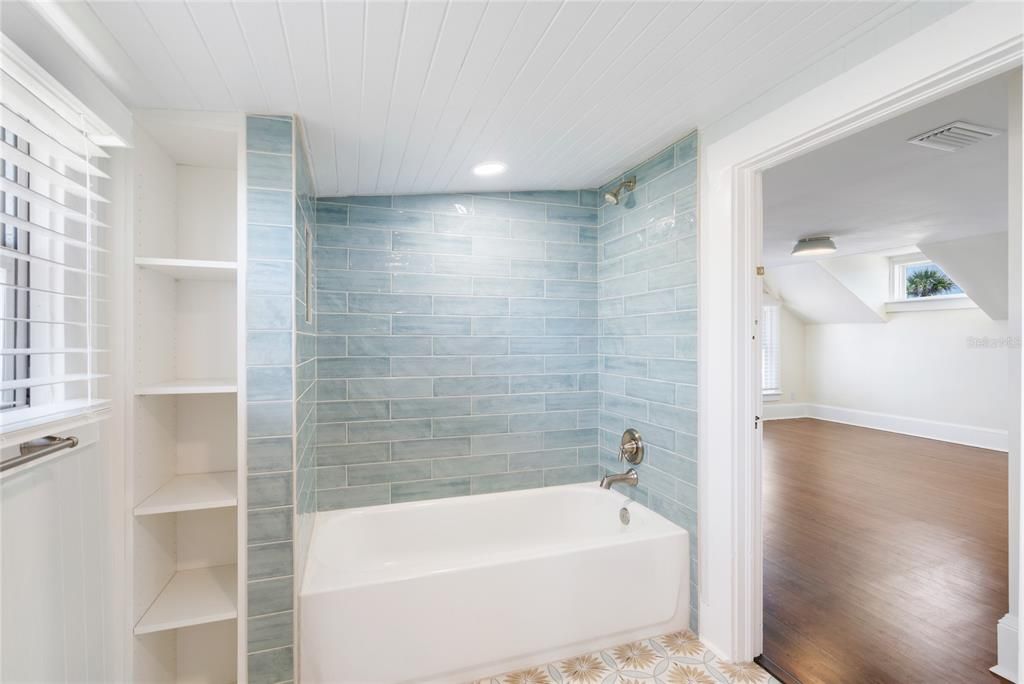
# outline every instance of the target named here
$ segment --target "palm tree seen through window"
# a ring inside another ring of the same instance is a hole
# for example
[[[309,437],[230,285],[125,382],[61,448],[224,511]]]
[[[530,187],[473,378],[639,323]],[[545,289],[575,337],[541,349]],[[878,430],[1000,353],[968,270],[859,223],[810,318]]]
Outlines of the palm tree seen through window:
[[[962,293],[962,289],[957,286],[954,281],[933,263],[909,264],[906,269],[906,292],[908,298],[916,298],[956,294]]]

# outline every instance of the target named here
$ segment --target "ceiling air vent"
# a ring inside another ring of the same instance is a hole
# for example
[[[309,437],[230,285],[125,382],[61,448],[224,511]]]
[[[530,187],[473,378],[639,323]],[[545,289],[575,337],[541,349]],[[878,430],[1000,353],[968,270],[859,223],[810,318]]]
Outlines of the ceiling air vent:
[[[1002,131],[961,121],[956,121],[913,137],[906,142],[945,151],[956,151],[972,144],[998,136]]]

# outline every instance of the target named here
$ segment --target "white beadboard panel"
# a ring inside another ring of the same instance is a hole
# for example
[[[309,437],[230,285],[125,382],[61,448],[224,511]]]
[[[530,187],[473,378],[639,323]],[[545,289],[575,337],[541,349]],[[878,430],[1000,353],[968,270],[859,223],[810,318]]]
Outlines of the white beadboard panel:
[[[118,3],[90,2],[89,6],[110,33],[113,46],[120,46],[139,69],[154,85],[161,95],[161,99],[169,108],[196,109],[202,107],[196,95],[160,41],[158,34],[137,3]],[[129,97],[127,93],[117,92],[127,104],[152,108],[162,106],[136,101],[136,97]],[[114,51],[109,47],[103,53],[108,54]]]
[[[441,30],[435,54],[427,74],[423,92],[420,96],[413,122],[397,165],[386,170],[390,175],[383,177],[383,188],[390,179],[392,187],[411,187],[432,139],[432,133],[443,115],[450,95],[455,86],[465,57],[483,20],[485,5],[481,3],[454,3],[449,6],[448,16]]]
[[[150,2],[139,5],[151,25],[157,28],[163,45],[180,72],[187,81],[199,100],[203,109],[216,111],[237,109],[238,104],[234,102],[226,82],[220,72],[218,62],[212,58],[211,53],[197,27],[186,2]],[[172,35],[174,40],[167,40]]]
[[[393,183],[401,166],[406,145],[419,108],[428,78],[439,50],[442,25],[450,21],[455,22],[476,16],[473,12],[464,12],[458,8],[473,6],[426,2],[415,2],[408,6],[405,27],[386,119],[383,123],[384,130],[398,139],[392,143],[389,138],[388,145],[379,140],[379,159],[374,163],[372,158],[367,159],[367,187],[372,188],[371,192],[380,192],[382,182]]]
[[[652,86],[657,89],[673,72],[661,69],[661,64],[676,64],[681,69],[687,70],[685,58],[698,58],[701,53],[693,50],[694,46],[705,48],[718,38],[762,8],[754,4],[707,3],[700,6],[672,31],[658,42],[637,46],[634,54],[637,61],[625,60],[616,63],[598,80],[593,81],[584,99],[593,103],[588,109],[553,127],[545,137],[534,142],[533,149],[539,160],[550,160],[563,152],[581,146],[603,146],[601,139],[591,139],[596,123],[611,120],[612,126],[605,130],[605,136],[617,136],[618,131],[623,128],[632,128],[637,118],[646,115],[638,106],[637,98],[645,95]],[[666,107],[667,103],[659,102],[657,106]],[[688,97],[698,97],[691,90]]]
[[[445,100],[442,114],[412,179],[413,185],[429,191],[432,187],[431,183],[438,158],[442,158],[458,136],[462,125],[475,96],[489,79],[513,35],[520,41],[531,40],[531,30],[524,28],[522,21],[524,12],[528,12],[534,20],[548,20],[557,8],[547,3],[532,5],[533,10],[529,10],[524,2],[508,2],[488,4],[461,64],[455,84]],[[535,13],[547,11],[539,18]]]
[[[111,40],[105,40],[101,60],[90,62],[94,70],[103,77],[109,87],[119,94],[132,91],[140,101],[159,103],[153,105],[162,108],[167,106],[160,89],[129,55],[121,45]],[[84,2],[55,4],[46,8],[52,12],[59,11],[66,21],[87,36],[110,37],[110,31],[88,3]],[[11,9],[16,6],[12,4],[4,8],[7,12],[6,17],[10,23]]]
[[[205,47],[222,78],[236,108],[245,111],[269,111],[270,103],[250,52],[233,4],[218,2],[188,3],[188,8]]]
[[[308,113],[303,122],[330,121],[332,113],[331,91],[329,87],[329,71],[326,56],[326,37],[323,7],[320,3],[306,2],[288,2],[280,5],[294,81],[297,89],[298,109]],[[311,127],[307,125],[304,130],[310,148],[332,151],[330,172],[324,170],[325,182],[336,182],[336,173],[333,168],[333,154],[335,139],[330,126]],[[319,171],[314,169],[314,175],[319,178]]]
[[[642,115],[607,141],[604,150],[617,149],[626,141],[638,142],[641,155],[653,153],[663,146],[661,138],[651,134],[660,126],[670,125],[678,117],[701,121],[711,121],[722,115],[721,106],[738,92],[748,92],[747,101],[753,100],[773,83],[772,76],[780,69],[801,70],[821,57],[822,50],[832,51],[859,35],[858,30],[848,31],[850,23],[869,30],[877,16],[884,19],[899,13],[909,5],[835,3],[824,7],[808,3],[797,3],[797,7],[792,7],[770,31],[760,33],[750,39],[762,44],[757,51],[708,51],[714,57],[709,63],[701,62],[701,70],[708,75],[708,84],[699,97],[673,101],[671,96],[685,81],[686,72],[667,79],[640,108]],[[577,163],[581,154],[566,155],[561,169]],[[655,104],[667,98],[672,103],[668,108],[659,107]],[[613,173],[616,166],[606,168]]]
[[[601,3],[588,19],[585,26],[568,41],[562,54],[550,63],[538,64],[541,74],[528,80],[522,78],[517,85],[524,90],[508,98],[508,105],[497,110],[476,139],[471,142],[463,161],[507,157],[509,134],[518,129],[527,131],[526,138],[531,140],[535,127],[547,119],[543,116],[549,111],[557,111],[557,104],[572,100],[588,84],[578,76],[588,70],[601,72],[626,49],[623,38],[627,36],[638,36],[651,28],[656,18],[670,16],[668,3],[645,2],[631,5],[623,3]],[[684,16],[690,9],[680,7],[676,11]]]
[[[363,82],[366,5],[360,2],[339,2],[324,4],[324,23],[327,28],[325,43],[328,82],[320,86],[328,89],[331,101],[331,116],[328,122],[318,121],[302,114],[306,130],[311,139],[315,128],[326,127],[332,130],[333,147],[312,152],[314,170],[321,193],[328,187],[347,188],[347,192],[356,193],[358,173],[358,150]],[[334,178],[334,185],[330,185],[330,178]]]
[[[375,192],[376,179],[395,87],[399,61],[405,42],[405,34],[410,25],[409,3],[388,2],[384,3],[369,2],[366,9],[363,86],[360,100],[361,118],[357,156],[359,160],[357,190],[358,194],[371,194]]]
[[[270,111],[249,113],[289,114],[296,111],[298,102],[295,81],[284,30],[281,11],[277,3],[265,2],[240,2],[233,5],[251,56],[269,101]]]
[[[562,4],[550,19],[547,12],[553,5],[527,5],[518,24],[521,29],[505,46],[493,72],[474,95],[473,102],[459,130],[459,134],[436,168],[431,181],[431,187],[445,187],[465,164],[467,150],[481,130],[497,113],[507,111],[515,101],[524,98],[526,91],[534,89],[552,64],[558,59],[575,36],[579,34],[598,6],[596,2],[574,2]]]
[[[963,2],[852,2],[823,0],[746,3],[518,0],[507,2],[425,0],[414,2],[236,2],[93,0],[83,7],[70,7],[65,16],[93,41],[79,52],[129,105],[142,108],[242,110],[252,114],[297,114],[305,124],[319,196],[471,192],[595,187],[644,160],[691,129],[745,121],[755,112],[805,91],[964,6]],[[472,176],[472,165],[492,158],[508,163],[508,173],[489,180]]]
[[[125,627],[117,608],[121,603],[110,563],[116,543],[109,519],[110,475],[106,442],[95,443],[95,427],[89,426],[77,430],[82,446],[6,474],[0,485],[0,517],[4,547],[0,587],[2,614],[0,677],[3,681],[71,682],[72,681],[120,681],[117,640]]]
[[[683,116],[694,100],[692,84],[713,82],[716,67],[739,54],[735,45],[749,45],[759,48],[777,38],[806,15],[828,9],[817,4],[779,2],[760,7],[746,3],[728,5],[723,3],[715,4],[701,17],[710,20],[698,30],[686,30],[688,24],[683,25],[684,35],[670,37],[665,49],[677,49],[670,59],[682,62],[681,68],[670,73],[661,72],[656,65],[664,58],[656,51],[641,62],[621,86],[623,97],[602,107],[596,108],[579,122],[575,137],[569,141],[563,139],[552,144],[544,160],[554,160],[555,167],[562,169],[574,163],[591,146],[607,149],[620,145],[624,139],[636,143],[639,129],[641,139],[652,116]],[[615,131],[609,135],[598,135],[607,130]],[[688,56],[685,60],[678,59],[682,55]],[[755,49],[748,54],[758,54]]]
[[[887,10],[876,15],[874,19],[864,22],[844,37],[843,43],[839,45],[826,44],[816,53],[805,57],[805,68],[793,70],[790,76],[777,83],[756,83],[756,97],[724,116],[719,116],[707,129],[705,140],[719,139],[799,95],[822,83],[891,46],[913,33],[962,7],[968,3],[916,2],[878,8]],[[870,7],[856,2],[854,8],[860,12]],[[763,68],[778,68],[775,64],[769,62]]]

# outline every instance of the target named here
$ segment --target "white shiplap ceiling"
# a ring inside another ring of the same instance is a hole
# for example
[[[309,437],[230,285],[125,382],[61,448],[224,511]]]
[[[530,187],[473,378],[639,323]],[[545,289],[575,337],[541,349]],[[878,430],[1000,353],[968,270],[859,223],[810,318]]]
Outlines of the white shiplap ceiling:
[[[435,0],[347,2],[93,1],[50,5],[39,11],[67,21],[78,49],[123,100],[133,107],[299,114],[306,127],[319,194],[375,194],[480,190],[594,187],[652,154],[693,128],[711,123],[873,30],[880,30],[879,49],[955,10],[961,4],[929,2],[596,2]],[[470,173],[473,164],[493,158],[508,163],[508,174],[485,182]]]

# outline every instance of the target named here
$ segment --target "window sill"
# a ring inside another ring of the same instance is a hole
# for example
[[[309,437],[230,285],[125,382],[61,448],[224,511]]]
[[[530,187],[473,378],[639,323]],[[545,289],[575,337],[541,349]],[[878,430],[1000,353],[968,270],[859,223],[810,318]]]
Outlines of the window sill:
[[[97,400],[80,407],[76,410],[61,414],[48,414],[42,415],[36,419],[19,422],[16,428],[4,431],[0,429],[0,450],[19,445],[20,443],[51,434],[61,433],[108,418],[111,413],[111,402],[107,400]]]
[[[773,390],[771,391],[762,391],[762,400],[765,402],[774,402],[782,400],[783,393],[780,391]]]
[[[953,295],[951,296],[939,296],[917,299],[897,300],[886,302],[884,310],[888,313],[898,313],[979,308],[967,295]]]

